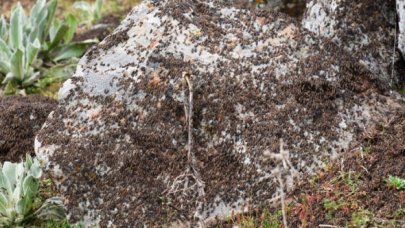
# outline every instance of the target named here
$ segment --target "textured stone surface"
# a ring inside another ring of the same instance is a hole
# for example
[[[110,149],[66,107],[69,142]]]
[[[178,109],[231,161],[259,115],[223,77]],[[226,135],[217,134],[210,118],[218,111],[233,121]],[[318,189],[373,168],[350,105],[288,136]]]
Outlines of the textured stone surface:
[[[34,154],[34,138],[37,132],[38,132],[45,121],[49,113],[57,106],[57,101],[38,96],[32,96],[24,97],[20,96],[2,97],[0,95],[0,162],[9,161],[17,162],[21,161],[21,158],[25,158],[25,154],[28,153],[32,155]]]
[[[397,13],[398,17],[398,25],[399,29],[398,42],[398,47],[399,49],[402,53],[403,58],[405,59],[405,0],[396,0]]]
[[[330,38],[333,42],[342,47],[347,51],[363,65],[375,75],[387,83],[394,82],[398,80],[399,75],[392,75],[393,61],[396,61],[395,44],[395,27],[396,23],[395,0],[360,0],[356,1],[348,0],[312,0],[307,3],[307,9],[302,22],[303,27],[323,37]]]
[[[46,163],[65,198],[72,222],[84,218],[86,224],[95,223],[120,227],[125,226],[191,224],[195,222],[210,222],[216,217],[226,217],[233,210],[240,212],[248,206],[267,206],[280,198],[280,179],[286,191],[290,191],[302,174],[316,171],[327,159],[336,158],[353,144],[368,124],[382,115],[387,116],[394,101],[369,71],[337,45],[300,28],[296,21],[276,12],[240,9],[215,1],[146,1],[134,9],[115,32],[81,58],[76,74],[60,90],[60,105],[49,117],[36,140],[36,154]]]

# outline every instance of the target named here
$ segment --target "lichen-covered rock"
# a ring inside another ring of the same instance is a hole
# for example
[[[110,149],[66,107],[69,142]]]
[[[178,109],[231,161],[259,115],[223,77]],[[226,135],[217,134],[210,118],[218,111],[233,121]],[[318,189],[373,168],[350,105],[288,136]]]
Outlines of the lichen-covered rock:
[[[401,52],[404,59],[405,59],[405,0],[396,0],[397,13],[398,17],[398,26],[399,30],[398,35],[398,47]]]
[[[48,115],[55,107],[56,109],[57,102],[48,98],[37,96],[31,96],[25,97],[19,96],[1,97],[0,95],[0,162],[2,163],[5,161],[20,162],[23,157],[24,159],[27,153],[34,155],[34,140],[36,133],[40,130]]]
[[[239,212],[250,206],[266,206],[280,199],[280,185],[286,191],[291,190],[302,174],[314,172],[327,160],[337,157],[348,148],[364,130],[368,123],[380,115],[388,115],[394,99],[384,95],[384,89],[371,73],[333,42],[317,38],[313,33],[301,30],[296,21],[276,12],[268,11],[252,11],[233,7],[220,1],[197,1],[167,0],[163,1],[146,1],[134,9],[115,32],[87,53],[81,60],[76,73],[60,90],[60,105],[49,117],[36,140],[36,153],[48,166],[66,200],[72,222],[84,219],[86,224],[97,223],[103,226],[180,225],[189,225],[195,222],[209,222],[216,218],[229,215],[232,210]]]
[[[335,43],[343,48],[375,75],[388,84],[397,81],[398,75],[392,75],[393,61],[396,61],[396,53],[394,47],[396,33],[395,32],[396,21],[395,0],[361,0],[357,1],[349,0],[312,0],[307,3],[307,10],[302,21],[303,27],[316,34],[330,39]]]

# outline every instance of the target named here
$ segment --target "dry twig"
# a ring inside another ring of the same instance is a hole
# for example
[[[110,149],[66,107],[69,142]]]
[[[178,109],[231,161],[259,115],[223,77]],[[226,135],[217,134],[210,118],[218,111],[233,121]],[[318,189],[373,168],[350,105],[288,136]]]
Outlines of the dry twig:
[[[183,80],[185,80],[189,94],[188,100],[188,104],[184,107],[186,119],[188,124],[188,133],[187,156],[187,167],[185,172],[174,179],[173,183],[163,192],[167,195],[176,194],[174,193],[182,192],[184,196],[188,196],[187,191],[192,190],[196,191],[198,195],[197,204],[196,210],[194,214],[194,218],[198,220],[200,227],[205,227],[204,222],[204,217],[205,193],[205,184],[202,180],[200,173],[197,166],[197,160],[194,152],[193,151],[193,98],[193,83],[191,79],[191,75],[189,73],[183,72]],[[189,187],[189,184],[191,179],[196,183]]]

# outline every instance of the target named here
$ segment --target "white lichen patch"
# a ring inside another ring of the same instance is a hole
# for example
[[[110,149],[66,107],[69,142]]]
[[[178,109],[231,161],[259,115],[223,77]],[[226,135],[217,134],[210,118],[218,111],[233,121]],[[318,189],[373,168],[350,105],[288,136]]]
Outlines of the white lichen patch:
[[[398,30],[399,28],[398,37],[398,48],[402,53],[404,59],[405,57],[405,0],[396,0],[396,4],[398,19]]]
[[[96,167],[96,171],[99,176],[103,176],[107,174],[111,168],[109,167],[104,163],[102,164],[101,164],[97,166]]]
[[[302,24],[304,28],[308,30],[317,34],[323,35],[331,39],[335,34],[335,27],[339,21],[335,18],[334,13],[338,8],[340,0],[320,0],[318,1],[310,1],[307,5],[307,9],[308,9],[306,17],[303,19]]]
[[[387,1],[379,0],[361,3],[352,1],[332,0],[312,0],[307,3],[307,9],[304,17],[302,21],[302,27],[322,37],[326,37],[360,60],[358,61],[369,70],[377,77],[388,84],[398,80],[399,76],[395,71],[392,64],[397,60],[393,47],[396,42],[396,30],[394,25],[396,22],[395,15],[395,11]],[[399,33],[399,39],[398,46],[401,51],[401,46],[401,29],[405,30],[403,20],[400,13],[404,11],[399,5],[404,5],[403,0],[397,2],[397,10],[399,14]],[[367,23],[372,20],[374,23]],[[369,10],[364,13],[364,9]],[[379,18],[385,18],[383,21]]]

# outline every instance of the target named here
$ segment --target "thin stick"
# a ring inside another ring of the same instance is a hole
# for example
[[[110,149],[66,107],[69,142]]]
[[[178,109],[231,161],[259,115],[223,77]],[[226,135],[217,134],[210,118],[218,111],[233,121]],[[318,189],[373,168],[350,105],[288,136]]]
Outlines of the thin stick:
[[[193,140],[193,136],[192,132],[193,128],[193,86],[192,82],[189,78],[189,74],[185,74],[184,77],[187,83],[189,91],[188,111],[187,115],[188,125],[188,156],[187,154],[188,160],[188,164],[191,164],[192,168],[193,168],[195,161],[196,163],[194,153],[192,153]]]
[[[281,202],[282,206],[282,210],[283,220],[284,228],[288,228],[286,212],[285,203],[284,186],[283,180],[282,179],[280,170],[278,170],[277,174],[277,178],[279,182],[280,186]]]
[[[188,196],[187,191],[195,191],[198,193],[198,197],[196,201],[196,210],[194,214],[194,218],[198,219],[199,227],[205,227],[204,218],[205,192],[205,184],[202,180],[198,167],[197,160],[194,152],[193,151],[193,88],[193,84],[191,79],[191,75],[186,72],[183,72],[183,79],[187,85],[189,93],[188,102],[184,102],[184,107],[185,115],[188,126],[188,132],[187,155],[187,166],[185,172],[181,174],[174,179],[172,183],[162,194],[171,195],[180,192],[182,192],[184,196]],[[195,182],[190,187],[189,184],[191,177]]]
[[[198,194],[199,200],[198,198],[197,208],[194,216],[199,220],[200,227],[205,227],[204,220],[203,212],[205,200],[205,183],[203,182],[197,167],[197,161],[195,155],[192,151],[193,141],[193,84],[188,73],[183,73],[183,77],[184,77],[187,83],[189,92],[188,118],[188,163],[192,172],[193,172],[194,176],[198,189]]]

